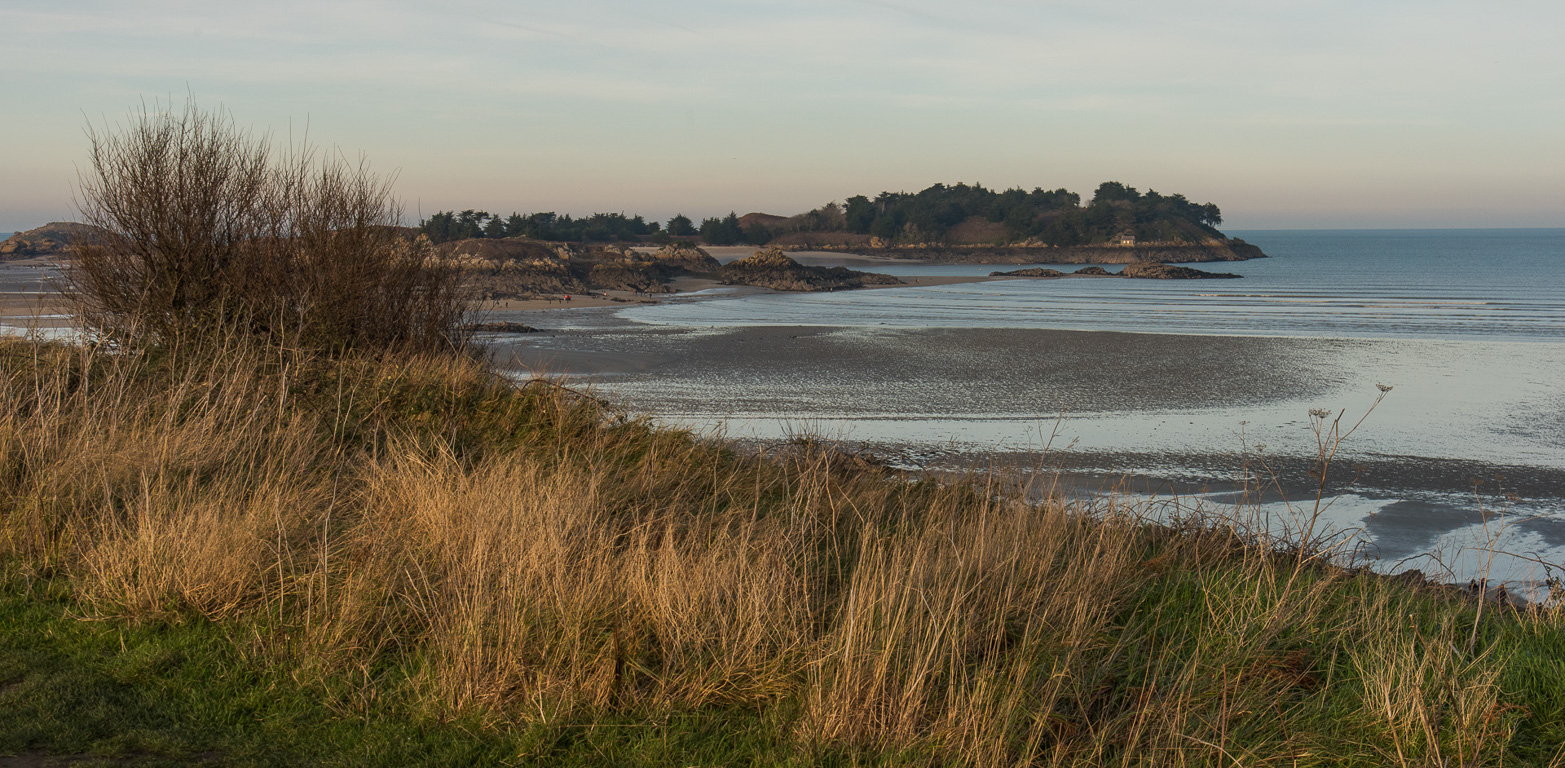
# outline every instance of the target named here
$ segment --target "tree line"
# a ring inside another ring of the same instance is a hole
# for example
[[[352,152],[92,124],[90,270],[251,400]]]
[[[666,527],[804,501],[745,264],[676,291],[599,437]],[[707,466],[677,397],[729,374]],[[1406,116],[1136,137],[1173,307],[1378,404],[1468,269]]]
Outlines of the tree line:
[[[872,200],[865,196],[849,197],[839,213],[844,227],[851,232],[876,236],[888,242],[943,242],[953,227],[975,216],[1004,226],[1008,241],[1036,240],[1059,247],[1107,242],[1128,231],[1145,240],[1181,239],[1203,235],[1221,237],[1215,226],[1221,223],[1221,212],[1215,204],[1195,204],[1180,194],[1163,195],[1152,189],[1144,193],[1119,182],[1105,182],[1098,187],[1090,204],[1083,206],[1079,195],[1065,189],[1025,191],[1019,187],[997,192],[976,184],[934,185],[914,194],[883,192]],[[834,225],[834,211],[817,208],[814,218],[828,226]]]
[[[976,217],[1003,226],[1006,242],[1034,241],[1057,246],[1089,245],[1110,242],[1128,232],[1141,241],[1189,241],[1223,236],[1215,227],[1223,221],[1217,205],[1191,202],[1182,194],[1165,195],[1112,181],[1099,184],[1090,202],[1083,206],[1081,196],[1064,188],[991,190],[980,184],[936,184],[918,192],[882,192],[873,199],[860,194],[790,218],[771,228],[753,222],[746,227],[736,213],[703,219],[698,227],[682,213],[671,218],[666,225],[621,213],[598,213],[579,219],[550,212],[502,217],[474,210],[439,212],[421,222],[420,228],[435,243],[468,238],[528,237],[541,240],[606,242],[651,240],[662,243],[677,237],[696,238],[709,245],[764,244],[777,236],[797,232],[846,232],[877,237],[888,244],[946,243],[954,227]]]
[[[658,222],[648,222],[641,216],[627,216],[622,213],[596,213],[579,219],[549,211],[524,215],[515,212],[505,218],[486,211],[469,209],[460,212],[450,211],[439,212],[421,221],[419,229],[435,243],[464,239],[522,237],[552,241],[638,241],[662,230]]]
[[[643,241],[665,242],[677,237],[699,237],[704,243],[712,245],[763,244],[771,239],[772,233],[760,225],[742,226],[735,211],[724,217],[705,218],[697,227],[689,217],[678,213],[665,224],[647,220],[642,215],[628,216],[622,213],[598,213],[579,218],[547,212],[524,215],[516,213],[503,217],[485,211],[469,209],[462,211],[441,211],[421,220],[419,229],[435,244],[464,239],[523,237],[549,241],[584,242]]]

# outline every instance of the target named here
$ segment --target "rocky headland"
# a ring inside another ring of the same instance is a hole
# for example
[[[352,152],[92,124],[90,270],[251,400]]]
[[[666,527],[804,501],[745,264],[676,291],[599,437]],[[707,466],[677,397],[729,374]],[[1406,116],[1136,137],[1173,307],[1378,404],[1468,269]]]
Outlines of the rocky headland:
[[[436,256],[453,262],[466,273],[469,285],[485,300],[523,299],[603,291],[622,291],[647,294],[669,293],[674,289],[667,282],[677,277],[714,275],[721,265],[701,248],[682,243],[669,245],[649,254],[619,245],[587,245],[541,241],[524,238],[484,238],[453,241],[435,246]]]
[[[0,243],[0,260],[17,260],[41,257],[65,258],[73,244],[95,242],[104,231],[94,226],[72,222],[52,222],[43,226],[15,234]]]
[[[901,285],[902,281],[894,276],[853,270],[843,267],[806,266],[789,257],[778,248],[769,248],[757,252],[753,255],[722,266],[718,274],[724,284],[757,286],[781,291],[798,292],[828,291],[860,288],[868,286]]]

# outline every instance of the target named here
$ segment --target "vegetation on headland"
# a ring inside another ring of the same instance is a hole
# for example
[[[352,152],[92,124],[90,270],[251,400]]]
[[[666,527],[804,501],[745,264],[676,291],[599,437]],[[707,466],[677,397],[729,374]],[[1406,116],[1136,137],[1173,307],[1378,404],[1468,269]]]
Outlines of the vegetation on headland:
[[[1193,203],[1180,194],[1163,195],[1151,189],[1144,193],[1118,182],[1104,182],[1084,206],[1079,195],[1064,189],[993,191],[979,184],[934,185],[916,193],[883,192],[872,199],[860,194],[789,218],[756,213],[704,219],[698,230],[681,213],[666,226],[621,214],[597,214],[579,221],[549,213],[500,217],[482,211],[440,212],[421,222],[421,230],[436,243],[459,239],[517,237],[565,241],[667,241],[671,238],[696,236],[707,245],[764,244],[774,242],[795,245],[844,244],[879,247],[953,245],[1060,247],[1119,245],[1125,242],[1193,245],[1228,240],[1216,227],[1223,220],[1217,205]]]
[[[150,302],[129,311],[175,318],[87,315],[104,335],[91,343],[0,342],[0,624],[0,752],[252,764],[829,765],[1560,765],[1565,759],[1565,617],[1557,606],[1525,612],[1467,599],[1458,591],[1336,567],[1308,527],[1278,539],[1240,510],[1219,516],[1176,506],[1066,499],[1000,474],[938,479],[905,475],[805,439],[760,455],[650,423],[547,381],[510,382],[460,346],[407,344],[374,337],[275,333],[253,313]],[[178,243],[205,248],[216,230],[193,216]],[[153,191],[178,197],[190,187],[172,182]],[[1311,417],[1329,444],[1336,423]]]
[[[849,232],[874,236],[889,243],[948,242],[956,228],[975,220],[999,225],[1003,233],[997,241],[1007,243],[1031,241],[1050,246],[1073,246],[1112,243],[1127,234],[1142,242],[1197,242],[1225,237],[1214,228],[1223,221],[1217,205],[1192,203],[1179,194],[1165,196],[1151,190],[1143,194],[1136,189],[1113,181],[1100,184],[1088,205],[1081,205],[1080,196],[1064,189],[1024,191],[1018,187],[1000,192],[977,185],[934,185],[916,194],[884,192],[872,200],[864,196],[849,197],[842,209],[843,226]]]

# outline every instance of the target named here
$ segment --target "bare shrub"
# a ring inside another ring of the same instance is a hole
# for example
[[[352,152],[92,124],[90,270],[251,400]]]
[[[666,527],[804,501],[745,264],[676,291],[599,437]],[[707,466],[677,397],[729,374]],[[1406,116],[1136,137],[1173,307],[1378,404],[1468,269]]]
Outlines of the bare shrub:
[[[356,165],[335,154],[321,154],[305,143],[277,153],[268,140],[238,128],[226,113],[200,111],[192,99],[180,113],[144,108],[119,130],[89,128],[92,170],[81,179],[79,205],[83,219],[107,232],[100,241],[79,246],[66,278],[79,314],[90,327],[121,337],[162,344],[234,329],[281,342],[327,348],[406,346],[425,349],[453,345],[470,304],[455,270],[434,257],[426,240],[412,239],[397,227],[402,211],[391,190],[392,179],[375,174],[362,159]]]

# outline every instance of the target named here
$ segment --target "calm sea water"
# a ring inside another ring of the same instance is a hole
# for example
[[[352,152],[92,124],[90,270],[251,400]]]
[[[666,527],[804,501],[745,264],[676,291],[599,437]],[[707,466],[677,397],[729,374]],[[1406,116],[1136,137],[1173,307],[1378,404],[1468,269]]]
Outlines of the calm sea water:
[[[1273,258],[1207,266],[1209,270],[1241,273],[1241,280],[1149,281],[1091,279],[1047,280],[1020,279],[970,284],[807,295],[770,294],[726,300],[676,303],[630,310],[621,315],[642,322],[681,325],[802,325],[944,327],[1022,327],[1197,334],[1430,339],[1565,340],[1565,229],[1528,230],[1266,231],[1233,233],[1261,247]],[[983,275],[1000,268],[988,265],[897,266],[873,268],[898,275]],[[1080,265],[1044,265],[1071,272]]]

